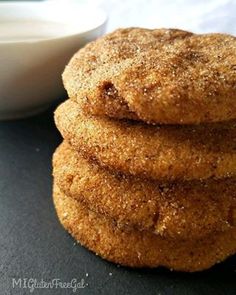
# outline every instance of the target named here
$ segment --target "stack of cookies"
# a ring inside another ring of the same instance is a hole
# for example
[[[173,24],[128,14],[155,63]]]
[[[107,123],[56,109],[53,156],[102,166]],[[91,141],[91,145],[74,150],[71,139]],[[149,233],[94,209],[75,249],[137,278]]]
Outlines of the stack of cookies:
[[[173,270],[196,271],[206,269],[236,253],[236,38],[230,35],[218,34],[199,35],[180,30],[166,29],[151,30],[136,28],[118,30],[91,43],[75,54],[64,71],[63,80],[70,99],[59,106],[55,113],[56,124],[64,139],[53,158],[54,190],[54,203],[61,223],[78,242],[107,260],[123,265],[134,267],[149,267],[164,266]]]

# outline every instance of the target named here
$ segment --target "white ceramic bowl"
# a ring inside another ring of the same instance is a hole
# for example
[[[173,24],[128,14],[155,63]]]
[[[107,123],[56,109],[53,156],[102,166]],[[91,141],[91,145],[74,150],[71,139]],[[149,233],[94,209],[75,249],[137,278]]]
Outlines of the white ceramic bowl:
[[[88,42],[102,35],[105,29],[106,21],[106,15],[102,10],[94,9],[90,7],[74,6],[43,2],[0,2],[0,26],[2,21],[42,20],[55,22],[70,25],[70,30],[54,37],[22,41],[2,40],[0,35],[0,119],[11,119],[25,117],[39,112],[49,106],[51,102],[65,95],[61,78],[61,73],[71,57],[77,50]]]

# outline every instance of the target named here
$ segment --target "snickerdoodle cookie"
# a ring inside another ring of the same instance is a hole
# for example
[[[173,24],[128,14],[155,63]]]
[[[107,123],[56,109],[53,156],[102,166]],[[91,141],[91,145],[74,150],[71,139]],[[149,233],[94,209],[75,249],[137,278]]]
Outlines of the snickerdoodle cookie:
[[[224,34],[197,34],[175,29],[158,29],[154,30],[137,28],[126,28],[117,30],[100,38],[96,41],[92,42],[76,53],[67,66],[63,75],[64,84],[70,98],[76,100],[82,109],[89,113],[97,115],[106,115],[117,118],[124,118],[139,119],[149,123],[186,124],[194,124],[204,122],[215,122],[236,119],[236,106],[235,102],[236,92],[236,37]]]
[[[124,229],[119,228],[103,215],[99,215],[89,210],[80,203],[72,198],[68,197],[61,192],[55,184],[54,187],[54,203],[60,222],[70,233],[77,241],[102,257],[113,262],[132,267],[149,267],[164,266],[171,269],[192,272],[206,269],[219,262],[225,259],[236,252],[236,227],[232,227],[227,231],[210,235],[202,239],[197,240],[181,241],[169,240],[146,231],[140,231],[128,228]]]
[[[86,115],[82,113],[77,103],[71,100],[68,100],[59,106],[55,113],[55,118],[56,124],[63,137],[76,149],[78,149],[86,157],[97,161],[100,165],[109,167],[111,169],[134,175],[147,177],[161,181],[202,179],[206,179],[211,177],[218,178],[233,176],[236,174],[236,131],[235,122],[220,124],[209,124],[193,126],[166,125],[157,126],[149,125],[129,120],[113,120],[106,117],[98,117]]]
[[[128,226],[136,228],[140,230],[148,230],[165,237],[180,239],[198,239],[210,234],[227,230],[236,224],[236,179],[231,179],[214,181],[178,183],[172,183],[162,184],[154,181],[144,180],[131,176],[127,176],[108,171],[93,163],[87,161],[77,152],[72,149],[68,143],[63,142],[58,148],[54,154],[53,161],[53,167],[54,181],[65,194],[76,199],[95,212],[103,214],[116,221],[119,227]]]

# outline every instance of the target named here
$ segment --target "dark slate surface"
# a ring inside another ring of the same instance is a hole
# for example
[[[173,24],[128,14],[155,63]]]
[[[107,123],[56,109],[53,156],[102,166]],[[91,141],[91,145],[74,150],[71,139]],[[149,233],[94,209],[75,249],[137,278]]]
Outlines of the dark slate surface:
[[[212,294],[217,295],[236,294],[236,259],[232,258],[208,271],[194,274],[173,273],[164,269],[148,270],[133,270],[117,266],[102,260],[80,246],[75,245],[73,240],[62,228],[58,223],[52,203],[51,194],[52,179],[51,174],[51,157],[54,150],[61,140],[52,120],[52,110],[33,118],[9,122],[0,122],[0,294],[107,294],[136,294],[184,295],[189,294],[197,295]],[[79,289],[75,293],[70,289],[36,289],[31,293],[29,288],[23,288],[23,278],[49,281],[56,278],[67,283],[76,278],[77,283],[84,279],[85,288]],[[18,287],[12,288],[12,279],[21,278],[22,288]]]

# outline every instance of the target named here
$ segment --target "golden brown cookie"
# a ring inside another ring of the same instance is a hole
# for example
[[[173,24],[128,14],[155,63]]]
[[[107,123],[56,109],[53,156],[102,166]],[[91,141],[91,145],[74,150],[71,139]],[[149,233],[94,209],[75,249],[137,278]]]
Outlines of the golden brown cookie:
[[[85,111],[97,115],[107,115],[111,117],[139,119],[149,123],[186,124],[194,124],[202,122],[217,122],[236,118],[236,105],[235,101],[236,93],[236,37],[224,34],[204,34],[200,35],[174,29],[161,29],[153,30],[137,28],[126,28],[117,30],[89,44],[77,52],[71,60],[63,73],[63,81],[70,98],[76,100]]]
[[[67,195],[76,199],[95,212],[103,214],[116,221],[119,227],[128,226],[136,228],[140,230],[148,230],[165,237],[180,239],[198,239],[210,234],[220,231],[228,230],[231,226],[236,225],[236,185],[236,179],[231,179],[214,181],[160,184],[154,181],[144,180],[135,177],[127,176],[108,171],[91,162],[90,163],[70,147],[68,143],[63,142],[56,151],[53,158],[53,169],[54,179],[59,188]]]
[[[136,230],[132,230],[127,228],[122,230],[119,228],[108,219],[89,210],[72,198],[66,196],[61,193],[58,187],[54,186],[54,202],[59,219],[64,228],[78,241],[83,245],[103,258],[119,264],[134,267],[151,267],[164,266],[171,269],[191,272],[203,270],[209,268],[215,264],[220,262],[236,252],[236,228],[234,227],[227,231],[220,233],[210,235],[204,239],[184,241],[178,241],[165,239],[157,235],[144,231],[140,232]]]
[[[236,175],[236,130],[235,123],[215,124],[188,126],[169,125],[155,126],[144,124],[140,122],[125,120],[113,120],[106,117],[99,117],[83,115],[76,102],[69,100],[58,107],[55,113],[55,118],[56,124],[63,137],[76,149],[80,150],[84,156],[96,160],[99,164],[124,173],[142,176],[159,180],[176,180],[205,179],[212,177],[218,178]]]

